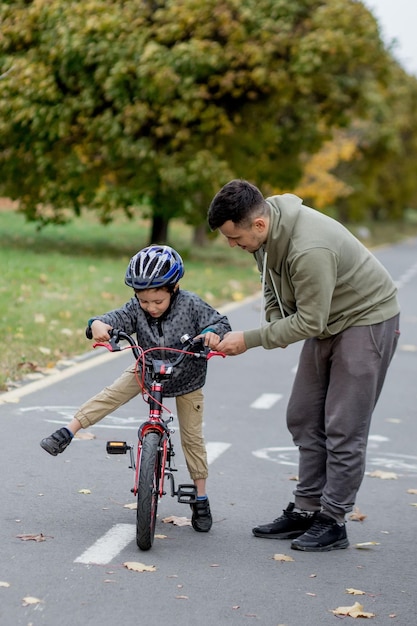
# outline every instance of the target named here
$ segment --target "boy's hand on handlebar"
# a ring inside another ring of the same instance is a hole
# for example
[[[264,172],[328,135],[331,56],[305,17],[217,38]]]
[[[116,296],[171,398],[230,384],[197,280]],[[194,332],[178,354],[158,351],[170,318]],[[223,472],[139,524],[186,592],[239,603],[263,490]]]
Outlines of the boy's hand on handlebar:
[[[99,320],[94,320],[91,325],[92,336],[94,341],[99,342],[105,342],[109,341],[110,337],[109,332],[113,327]]]
[[[247,349],[244,339],[243,331],[233,331],[226,333],[222,341],[220,341],[215,350],[222,352],[227,355],[232,356],[244,353]]]

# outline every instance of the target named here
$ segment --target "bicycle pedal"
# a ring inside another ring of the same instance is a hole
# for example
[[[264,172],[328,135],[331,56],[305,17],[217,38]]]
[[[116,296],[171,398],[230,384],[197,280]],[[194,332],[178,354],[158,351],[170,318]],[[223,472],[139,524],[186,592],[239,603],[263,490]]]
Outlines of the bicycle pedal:
[[[108,441],[106,445],[106,450],[107,454],[113,455],[120,454],[126,454],[129,449],[130,451],[130,447],[126,442],[120,441]]]
[[[178,489],[176,493],[178,500],[178,502],[182,503],[191,504],[196,502],[197,496],[197,490],[195,484],[182,484],[178,485]]]

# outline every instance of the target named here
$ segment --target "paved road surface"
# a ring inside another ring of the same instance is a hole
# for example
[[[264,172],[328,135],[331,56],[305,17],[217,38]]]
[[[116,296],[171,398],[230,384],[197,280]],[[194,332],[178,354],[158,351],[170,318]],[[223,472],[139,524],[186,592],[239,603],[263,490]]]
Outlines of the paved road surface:
[[[211,361],[206,393],[205,432],[210,458],[209,493],[214,516],[213,530],[208,534],[195,533],[190,526],[181,527],[161,522],[169,515],[190,516],[188,507],[167,496],[161,500],[156,532],[166,538],[157,538],[150,552],[138,552],[134,538],[135,512],[123,506],[134,501],[130,489],[133,481],[126,457],[107,457],[104,444],[108,438],[122,438],[134,443],[138,420],[146,417],[146,405],[139,400],[132,401],[91,429],[95,439],[74,441],[65,453],[54,459],[39,448],[39,439],[68,421],[79,404],[115,377],[130,357],[110,355],[88,360],[56,377],[0,397],[1,442],[0,619],[1,626],[40,626],[170,624],[177,626],[263,625],[310,626],[336,624],[338,619],[331,610],[359,602],[365,611],[375,614],[374,624],[414,625],[417,612],[415,566],[416,560],[417,492],[417,460],[416,380],[417,349],[417,240],[379,250],[377,254],[399,284],[402,309],[402,339],[375,414],[370,436],[367,471],[356,505],[366,517],[362,522],[348,521],[350,549],[320,554],[292,552],[288,541],[258,540],[251,535],[252,526],[274,519],[291,499],[298,459],[285,426],[285,408],[297,363],[299,345],[276,351],[252,350],[239,357]],[[234,329],[258,326],[259,300],[254,300],[232,310],[229,314]],[[122,566],[128,560],[156,566],[156,572],[136,573]],[[189,481],[181,452],[177,444],[178,479],[183,483]],[[45,541],[23,540],[17,535],[44,535]],[[274,561],[275,553],[293,557],[291,562]],[[375,471],[393,474],[391,479],[370,476]],[[363,591],[363,595],[347,594],[348,588]],[[376,542],[366,549],[355,546],[365,542]],[[33,605],[24,601],[28,596],[40,600]]]

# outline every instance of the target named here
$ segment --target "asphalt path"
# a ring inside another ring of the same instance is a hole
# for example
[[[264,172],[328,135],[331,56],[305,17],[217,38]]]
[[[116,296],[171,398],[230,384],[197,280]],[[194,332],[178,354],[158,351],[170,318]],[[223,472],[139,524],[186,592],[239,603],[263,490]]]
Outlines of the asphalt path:
[[[251,528],[257,524],[272,521],[291,500],[297,472],[297,455],[285,426],[285,409],[297,364],[300,345],[271,351],[256,348],[238,357],[211,360],[206,388],[205,431],[210,461],[208,488],[214,520],[210,534],[196,533],[191,527],[162,522],[167,516],[190,517],[190,508],[167,495],[160,501],[154,547],[148,552],[138,551],[135,541],[135,511],[124,506],[135,502],[130,490],[134,479],[125,456],[107,456],[104,444],[112,438],[135,442],[137,424],[146,417],[146,405],[139,397],[89,430],[95,439],[74,441],[63,454],[52,458],[39,447],[39,440],[69,420],[79,405],[114,379],[131,358],[130,354],[94,356],[42,381],[28,384],[0,397],[1,446],[0,463],[0,625],[5,626],[55,626],[128,624],[218,625],[309,626],[335,624],[338,617],[331,611],[359,603],[377,625],[413,625],[417,611],[416,589],[417,465],[416,377],[417,347],[417,240],[412,240],[375,252],[398,283],[402,312],[402,337],[374,415],[368,449],[367,471],[356,504],[364,521],[348,521],[349,549],[324,553],[306,553],[290,550],[290,541],[272,541],[252,537]],[[235,330],[259,326],[260,299],[252,299],[227,312]],[[176,433],[177,482],[190,482]],[[125,562],[138,562],[155,567],[155,571],[137,572],[125,568]]]

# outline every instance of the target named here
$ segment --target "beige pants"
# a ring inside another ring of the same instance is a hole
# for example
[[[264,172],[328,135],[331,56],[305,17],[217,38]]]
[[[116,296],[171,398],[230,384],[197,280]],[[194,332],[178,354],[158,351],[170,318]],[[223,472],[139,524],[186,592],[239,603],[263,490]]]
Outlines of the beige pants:
[[[204,398],[202,388],[195,391],[175,398],[181,443],[188,470],[192,480],[206,479],[208,475],[207,454],[203,434],[203,418]],[[84,429],[96,423],[136,396],[141,392],[135,373],[135,364],[124,371],[118,379],[82,405],[75,415]]]

